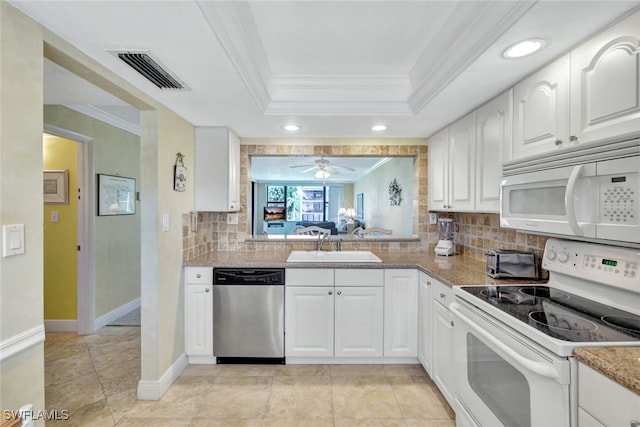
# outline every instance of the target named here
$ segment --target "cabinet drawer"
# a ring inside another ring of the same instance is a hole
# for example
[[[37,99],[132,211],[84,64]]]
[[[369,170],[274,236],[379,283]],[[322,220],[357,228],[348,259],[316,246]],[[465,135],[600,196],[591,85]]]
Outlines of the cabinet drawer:
[[[285,270],[285,278],[286,286],[334,286],[334,269],[328,268],[323,269],[321,268],[289,268]]]
[[[610,426],[627,426],[631,425],[631,420],[635,420],[640,421],[640,397],[636,394],[584,364],[580,363],[578,366],[578,401],[579,407],[605,425]]]
[[[213,268],[209,267],[187,267],[185,273],[185,277],[186,283],[209,284],[213,284]]]
[[[384,284],[384,269],[335,269],[335,286],[361,286],[382,287]]]
[[[452,289],[446,285],[436,280],[432,280],[432,295],[434,300],[436,300],[446,307],[448,308],[449,304],[453,301]]]

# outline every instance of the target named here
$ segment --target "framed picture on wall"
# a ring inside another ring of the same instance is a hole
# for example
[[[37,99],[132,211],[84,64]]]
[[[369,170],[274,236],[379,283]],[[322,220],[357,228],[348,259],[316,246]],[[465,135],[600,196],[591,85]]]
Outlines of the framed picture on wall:
[[[363,197],[363,193],[358,193],[356,197],[356,213],[357,219],[362,220],[364,220],[364,216]]]
[[[267,185],[267,203],[285,203],[285,186],[275,185]]]
[[[126,177],[103,174],[97,174],[97,180],[98,216],[131,215],[135,214],[135,196],[136,192],[135,183],[135,179]]]
[[[68,169],[62,170],[43,170],[43,198],[45,204],[69,204],[68,193]]]

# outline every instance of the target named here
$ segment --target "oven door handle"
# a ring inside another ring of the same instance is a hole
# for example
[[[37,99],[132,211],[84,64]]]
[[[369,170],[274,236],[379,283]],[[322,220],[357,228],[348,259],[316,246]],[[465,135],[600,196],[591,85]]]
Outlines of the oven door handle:
[[[449,307],[450,311],[457,317],[464,322],[476,333],[477,333],[496,347],[513,359],[520,365],[534,373],[547,378],[553,379],[559,382],[561,379],[559,374],[555,368],[545,363],[533,361],[524,357],[516,352],[484,330],[480,328],[470,319],[462,313],[459,310],[460,305],[455,302],[452,302]]]
[[[569,225],[576,236],[584,236],[584,231],[577,221],[574,204],[574,195],[576,183],[583,173],[584,169],[584,165],[579,165],[574,167],[568,180],[565,195],[565,208]]]

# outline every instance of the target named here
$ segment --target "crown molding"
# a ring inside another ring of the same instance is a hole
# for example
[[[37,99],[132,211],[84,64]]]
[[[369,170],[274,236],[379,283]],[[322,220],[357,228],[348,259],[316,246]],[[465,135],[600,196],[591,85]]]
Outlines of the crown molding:
[[[260,110],[264,113],[271,100],[267,85],[271,77],[270,67],[254,21],[248,3],[243,1],[228,2],[214,1],[197,1],[198,5],[209,26],[225,52]]]
[[[412,110],[417,114],[456,78],[462,73],[506,31],[537,3],[537,0],[529,0],[518,2],[477,2],[471,9],[468,2],[458,6],[440,32],[424,50],[409,73],[409,77],[413,84],[415,89],[409,100]],[[429,59],[435,57],[441,59],[435,63]]]
[[[264,112],[265,115],[289,115],[294,114],[300,116],[312,115],[317,116],[364,116],[373,115],[396,116],[412,116],[413,112],[407,102],[343,102],[337,101],[333,102],[311,101],[272,101]]]
[[[108,124],[123,130],[139,136],[141,135],[141,130],[139,126],[118,117],[95,106],[89,105],[66,104],[62,106],[70,109]]]

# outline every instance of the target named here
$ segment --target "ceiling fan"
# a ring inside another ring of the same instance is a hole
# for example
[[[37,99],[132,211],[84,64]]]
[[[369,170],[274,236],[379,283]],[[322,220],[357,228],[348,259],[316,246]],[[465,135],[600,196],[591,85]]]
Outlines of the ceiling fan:
[[[315,178],[320,179],[324,179],[330,177],[328,176],[339,174],[339,169],[350,171],[355,171],[355,169],[347,166],[332,165],[328,159],[323,158],[315,160],[314,164],[296,165],[290,166],[290,168],[306,168],[299,173],[305,173],[310,172],[317,169],[314,175]]]

